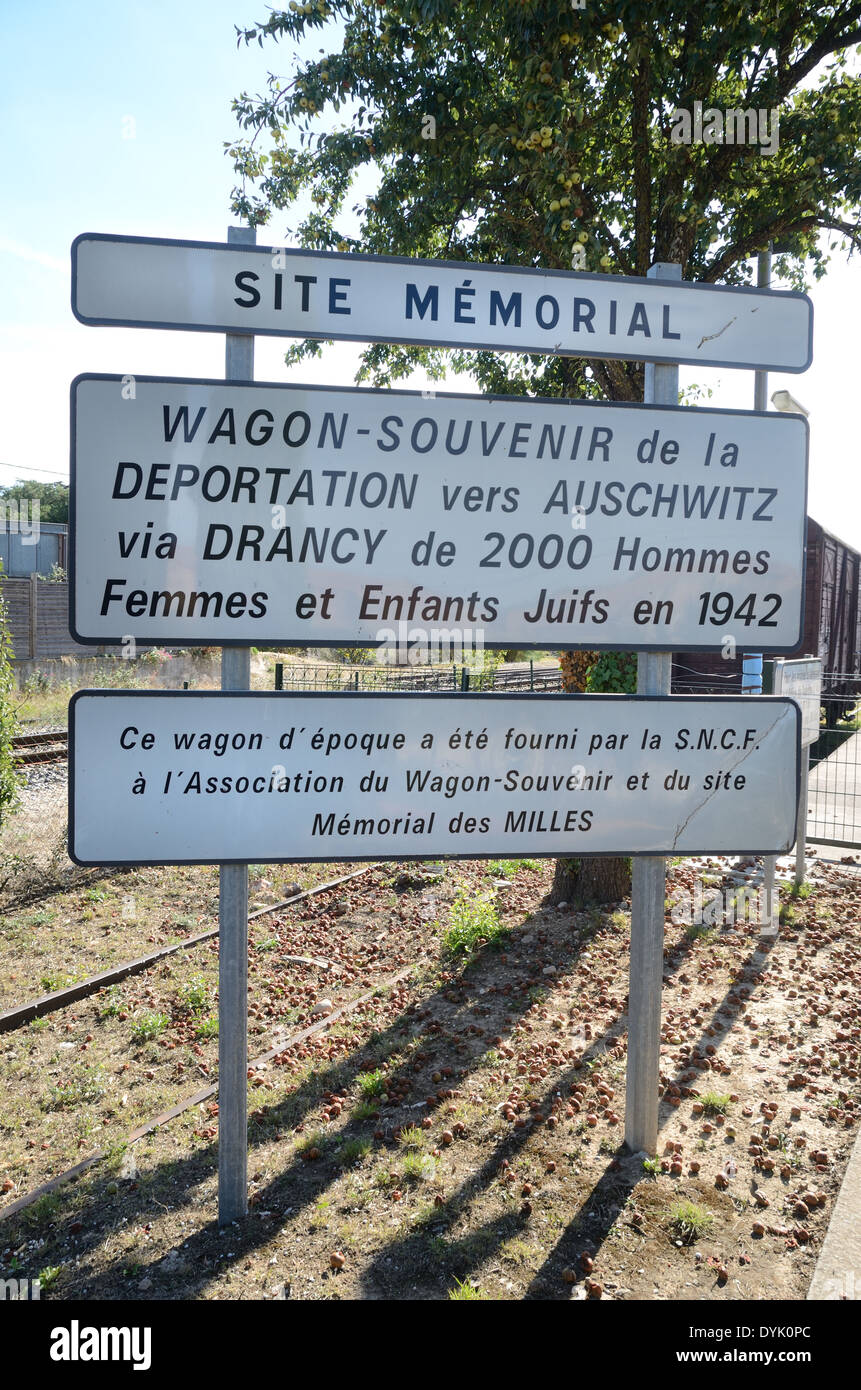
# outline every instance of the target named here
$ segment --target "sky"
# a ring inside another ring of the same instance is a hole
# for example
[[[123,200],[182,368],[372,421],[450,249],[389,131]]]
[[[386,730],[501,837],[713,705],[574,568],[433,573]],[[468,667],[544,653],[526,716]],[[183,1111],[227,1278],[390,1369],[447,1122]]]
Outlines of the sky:
[[[226,241],[233,171],[222,145],[237,134],[230,101],[242,91],[263,91],[268,70],[290,71],[290,44],[236,47],[234,25],[248,27],[266,15],[266,6],[245,0],[149,0],[148,4],[48,1],[5,7],[3,53],[0,57],[0,115],[5,134],[0,159],[4,196],[0,220],[0,486],[26,476],[48,481],[68,478],[68,384],[80,372],[217,377],[223,375],[224,340],[216,334],[85,327],[73,318],[70,306],[70,242],[82,231]],[[809,411],[811,432],[809,511],[827,529],[861,550],[861,494],[857,372],[861,260],[835,251],[827,278],[809,289],[814,306],[814,364],[802,375],[770,375],[767,392],[786,388]],[[287,339],[256,338],[255,375],[258,380],[352,384],[360,349],[354,344],[334,344],[317,360],[287,370],[283,360]],[[712,388],[704,406],[753,407],[753,372],[682,367],[679,381]],[[259,240],[283,244],[285,222],[275,218]],[[463,375],[446,383],[447,390],[475,389]],[[418,373],[398,385],[422,388],[427,381]]]

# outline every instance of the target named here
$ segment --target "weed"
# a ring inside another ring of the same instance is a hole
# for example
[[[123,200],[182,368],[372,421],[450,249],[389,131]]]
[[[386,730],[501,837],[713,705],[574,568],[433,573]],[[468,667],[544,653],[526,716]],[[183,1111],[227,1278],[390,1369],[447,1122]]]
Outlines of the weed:
[[[470,956],[481,946],[495,944],[509,931],[500,921],[496,907],[487,899],[480,898],[471,901],[466,891],[460,889],[450,909],[449,925],[443,936],[443,944],[448,954]]]
[[[44,1194],[24,1212],[25,1221],[31,1226],[40,1227],[50,1224],[56,1215],[61,1205],[61,1200],[57,1193],[51,1192]]]
[[[105,1002],[98,1006],[98,1017],[102,1020],[118,1016],[123,1006],[121,994],[119,986],[115,985],[104,991],[99,991]]]
[[[532,1251],[526,1242],[519,1238],[513,1237],[503,1243],[500,1249],[500,1256],[507,1262],[515,1264],[525,1264],[530,1262],[533,1257]]]
[[[374,1118],[379,1114],[376,1108],[370,1101],[362,1100],[355,1108],[352,1113],[353,1120],[357,1123],[361,1123]]]
[[[370,1188],[357,1185],[358,1184],[348,1182],[346,1186],[346,1199],[355,1210],[360,1211],[364,1209],[373,1199],[373,1193]]]
[[[133,1042],[140,1043],[154,1039],[161,1035],[169,1025],[170,1020],[166,1014],[154,1012],[146,1012],[133,1022],[131,1030],[131,1037]]]
[[[670,1213],[670,1225],[677,1237],[687,1244],[691,1244],[701,1237],[708,1234],[714,1225],[714,1215],[695,1203],[685,1200],[674,1203]]]
[[[514,860],[490,860],[487,865],[487,872],[497,878],[513,879],[519,870],[524,869],[536,872],[540,866],[538,861],[527,859],[516,859]]]
[[[685,929],[684,935],[687,941],[692,942],[700,941],[707,945],[716,939],[717,931],[713,926],[708,926],[699,922],[695,922],[688,925]]]
[[[195,1034],[198,1039],[209,1039],[218,1037],[219,1027],[219,1021],[217,1016],[212,1015],[207,1018],[200,1021],[197,1025],[195,1030]]]
[[[57,1280],[62,1271],[62,1267],[49,1265],[39,1271],[38,1278],[40,1286],[40,1292],[48,1292]]]
[[[725,1114],[730,1103],[731,1098],[729,1094],[710,1091],[701,1095],[699,1098],[705,1113],[709,1115],[720,1114]]]
[[[55,913],[52,911],[41,910],[33,913],[24,918],[27,925],[35,927],[48,924],[54,919]]]
[[[177,992],[177,997],[180,1008],[186,1012],[197,1014],[202,1013],[210,1007],[210,989],[208,984],[201,975],[195,975],[181,986]]]
[[[108,1172],[119,1172],[128,1149],[128,1145],[126,1141],[121,1141],[112,1145],[107,1151],[105,1157],[105,1167]]]
[[[417,1126],[409,1126],[401,1131],[398,1141],[399,1145],[404,1149],[423,1150],[427,1141],[426,1132]]]
[[[360,1092],[364,1100],[379,1096],[385,1088],[385,1075],[380,1068],[361,1074],[358,1082]]]
[[[68,975],[56,973],[48,973],[40,977],[40,985],[46,993],[53,993],[63,989],[74,983],[74,978]]]
[[[455,1279],[454,1288],[449,1290],[448,1299],[454,1301],[485,1301],[485,1296],[478,1286],[468,1279],[461,1281]]]
[[[370,1140],[359,1138],[353,1138],[344,1143],[337,1152],[337,1157],[342,1166],[352,1166],[364,1159],[370,1151],[372,1146]]]
[[[50,1089],[42,1104],[43,1110],[68,1109],[82,1103],[91,1103],[101,1098],[105,1094],[106,1086],[104,1074],[101,1068],[92,1068],[82,1063],[71,1068],[69,1074]]]
[[[791,897],[803,900],[809,898],[813,890],[811,883],[804,881],[799,884],[793,883],[790,892]]]
[[[296,1152],[300,1155],[304,1154],[315,1148],[322,1151],[327,1144],[327,1137],[320,1131],[316,1130],[300,1137],[296,1145]]]
[[[402,1157],[402,1169],[405,1180],[411,1183],[418,1183],[433,1178],[435,1171],[435,1164],[432,1157],[419,1151],[409,1150]]]
[[[658,1158],[647,1158],[643,1160],[643,1170],[655,1179],[661,1170],[660,1161]]]

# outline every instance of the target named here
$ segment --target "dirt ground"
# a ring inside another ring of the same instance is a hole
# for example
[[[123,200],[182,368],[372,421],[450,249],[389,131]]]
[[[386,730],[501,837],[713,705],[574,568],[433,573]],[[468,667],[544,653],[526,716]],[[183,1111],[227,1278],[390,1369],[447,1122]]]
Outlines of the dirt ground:
[[[785,895],[777,934],[740,921],[731,930],[687,925],[673,904],[700,878],[717,890],[722,867],[684,859],[671,868],[665,943],[659,1151],[655,1158],[623,1150],[629,903],[605,910],[543,907],[553,870],[549,861],[375,866],[349,883],[255,920],[250,927],[249,1059],[275,1054],[249,1072],[249,1218],[240,1228],[216,1229],[218,1097],[209,1094],[132,1144],[134,1130],[216,1082],[217,943],[211,942],[0,1038],[0,1202],[6,1205],[98,1150],[106,1156],[83,1175],[0,1224],[0,1277],[41,1277],[43,1299],[803,1299],[859,1120],[861,876],[849,867],[818,864],[805,897]],[[171,869],[101,879],[97,901],[76,890],[26,911],[56,911],[49,923],[5,917],[0,933],[4,1007],[40,993],[40,972],[103,968],[105,938],[123,959],[211,923],[216,885],[212,871]],[[252,905],[277,901],[289,871],[257,869]],[[147,900],[134,945],[125,934],[124,899]]]

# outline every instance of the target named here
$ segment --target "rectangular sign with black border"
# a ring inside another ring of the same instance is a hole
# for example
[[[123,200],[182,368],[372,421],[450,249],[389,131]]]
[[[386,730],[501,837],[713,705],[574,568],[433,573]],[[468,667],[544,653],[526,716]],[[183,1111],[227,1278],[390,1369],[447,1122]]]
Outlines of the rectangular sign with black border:
[[[794,843],[799,784],[800,710],[793,701],[776,697],[342,694],[80,691],[70,703],[69,853],[82,865],[337,861],[393,859],[784,852]]]
[[[813,308],[804,293],[508,266],[199,241],[83,233],[72,244],[72,310],[82,323],[447,347],[803,372],[812,360]]]
[[[801,415],[569,400],[452,394],[89,374],[76,378],[71,391],[71,628],[77,642],[99,644],[383,646],[399,660],[458,660],[476,649],[715,650],[727,642],[765,652],[796,651],[802,635],[808,424]]]
[[[818,658],[806,657],[793,660],[776,661],[774,665],[772,694],[793,698],[800,706],[802,713],[802,745],[808,746],[816,742],[821,735],[822,701],[822,661]]]

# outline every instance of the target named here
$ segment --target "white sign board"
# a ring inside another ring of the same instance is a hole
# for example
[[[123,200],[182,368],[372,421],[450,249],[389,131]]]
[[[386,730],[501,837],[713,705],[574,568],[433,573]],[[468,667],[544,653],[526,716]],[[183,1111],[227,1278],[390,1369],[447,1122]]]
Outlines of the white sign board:
[[[792,651],[801,637],[808,428],[803,416],[569,401],[364,390],[85,375],[72,384],[71,630],[82,643],[143,642],[180,644],[397,645],[401,653],[445,653],[446,633],[455,647],[714,650],[726,635],[764,651]]]
[[[251,333],[684,363],[803,372],[812,360],[812,303],[801,293],[492,265],[84,233],[72,245],[72,308],[81,323]]]
[[[391,859],[445,856],[744,853],[784,852],[794,842],[799,768],[799,710],[793,702],[777,698],[502,695],[296,694],[81,691],[70,704],[70,855],[80,864]]]
[[[779,660],[774,662],[773,693],[794,699],[801,707],[802,723],[801,741],[804,747],[817,741],[821,732],[821,712],[822,660],[817,658],[803,658],[794,660]]]

